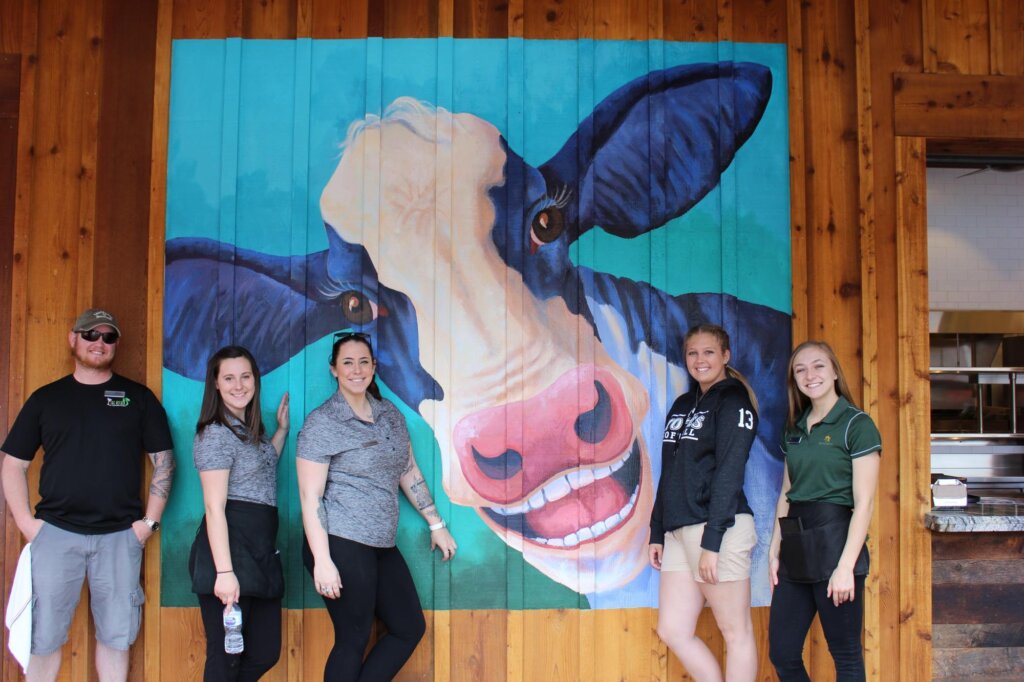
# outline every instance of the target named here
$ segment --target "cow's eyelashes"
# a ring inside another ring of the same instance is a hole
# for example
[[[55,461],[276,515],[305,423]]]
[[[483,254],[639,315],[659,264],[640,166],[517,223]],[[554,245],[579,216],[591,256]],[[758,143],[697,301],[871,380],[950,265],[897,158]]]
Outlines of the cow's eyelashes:
[[[376,305],[371,301],[361,292],[354,290],[349,290],[342,293],[339,300],[343,315],[348,322],[353,324],[360,325],[366,324],[374,320],[377,316],[378,311]]]
[[[531,237],[534,242],[544,244],[553,242],[563,233],[565,226],[563,213],[561,208],[555,205],[551,205],[537,212],[532,221],[531,228]]]

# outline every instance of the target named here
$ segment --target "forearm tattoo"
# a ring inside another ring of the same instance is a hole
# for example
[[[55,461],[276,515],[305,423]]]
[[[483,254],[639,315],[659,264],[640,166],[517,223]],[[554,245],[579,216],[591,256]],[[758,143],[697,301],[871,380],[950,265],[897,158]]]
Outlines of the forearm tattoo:
[[[149,490],[150,494],[164,499],[168,499],[174,472],[176,466],[172,449],[150,454],[154,469]]]
[[[418,510],[422,512],[435,505],[427,487],[425,480],[420,476],[411,484],[410,489]]]
[[[317,511],[316,509],[317,518],[325,532],[328,532],[328,519],[324,499],[322,498],[318,501]]]

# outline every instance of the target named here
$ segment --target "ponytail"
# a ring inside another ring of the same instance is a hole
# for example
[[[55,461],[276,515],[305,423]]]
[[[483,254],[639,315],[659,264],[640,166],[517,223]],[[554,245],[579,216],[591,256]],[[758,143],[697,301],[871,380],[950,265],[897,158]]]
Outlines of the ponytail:
[[[756,394],[751,385],[744,375],[739,371],[731,366],[727,365],[726,368],[726,372],[727,376],[734,378],[741,382],[746,390],[750,401],[753,407],[755,414],[759,414],[759,406]]]

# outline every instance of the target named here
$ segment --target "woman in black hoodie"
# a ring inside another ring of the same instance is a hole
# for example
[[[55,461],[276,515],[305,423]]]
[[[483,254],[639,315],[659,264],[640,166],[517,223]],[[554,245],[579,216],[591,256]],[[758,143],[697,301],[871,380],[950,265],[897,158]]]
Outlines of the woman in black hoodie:
[[[744,471],[758,423],[756,396],[741,374],[727,365],[731,357],[728,333],[718,325],[700,325],[689,330],[683,342],[687,368],[696,385],[676,399],[666,419],[662,451],[662,470],[651,521],[650,563],[661,572],[658,633],[697,682],[719,682],[724,678],[716,658],[696,633],[697,622],[706,598],[725,641],[728,679],[734,682],[755,680],[757,669],[757,652],[750,615],[750,554],[757,540],[752,513],[743,491]]]

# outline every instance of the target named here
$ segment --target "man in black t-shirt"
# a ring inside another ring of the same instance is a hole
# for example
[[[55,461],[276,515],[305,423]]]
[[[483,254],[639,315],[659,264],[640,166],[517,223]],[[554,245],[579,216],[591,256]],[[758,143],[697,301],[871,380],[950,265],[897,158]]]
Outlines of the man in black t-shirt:
[[[36,390],[26,401],[3,444],[2,484],[7,504],[20,531],[31,544],[33,610],[31,656],[28,672],[29,680],[54,680],[61,666],[61,652],[77,605],[83,579],[88,579],[97,640],[96,666],[101,680],[125,680],[128,674],[128,650],[138,633],[144,596],[139,579],[144,544],[157,529],[169,494],[174,466],[170,431],[164,410],[149,388],[111,372],[121,331],[114,317],[106,311],[91,308],[80,315],[68,337],[75,372]],[[27,470],[39,447],[44,453],[39,480],[40,498],[33,517],[29,502]],[[142,452],[148,452],[154,467],[144,513],[140,493],[143,470]]]

